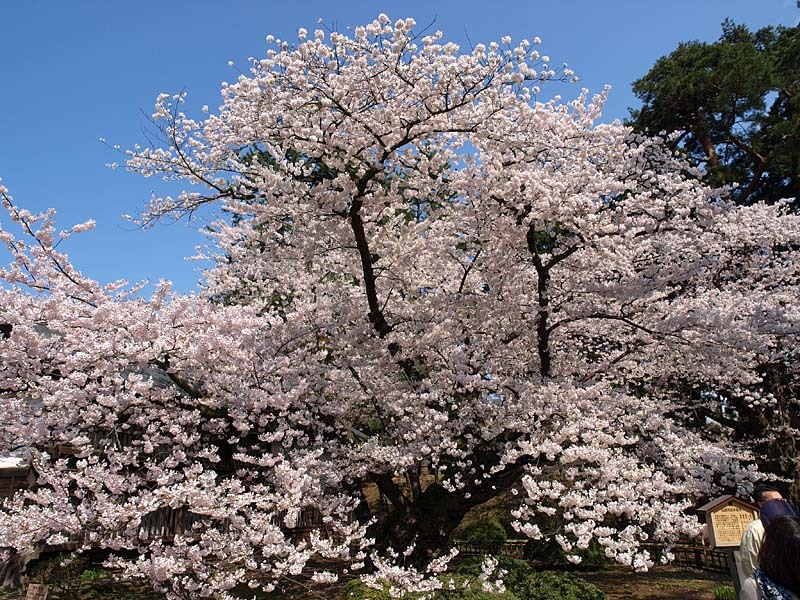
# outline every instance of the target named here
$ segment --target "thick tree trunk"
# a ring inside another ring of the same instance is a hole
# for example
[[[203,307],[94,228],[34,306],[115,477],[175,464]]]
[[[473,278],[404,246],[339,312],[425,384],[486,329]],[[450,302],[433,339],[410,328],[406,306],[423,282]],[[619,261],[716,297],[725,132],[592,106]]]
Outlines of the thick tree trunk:
[[[405,565],[421,568],[447,551],[453,532],[472,508],[484,503],[509,489],[519,479],[529,459],[521,459],[516,463],[508,466],[481,481],[451,493],[437,482],[430,485],[419,494],[412,497],[404,493],[389,474],[371,474],[372,479],[392,504],[388,515],[372,527],[368,536],[378,540],[378,551],[385,551],[390,548],[399,553],[403,553],[413,545],[413,549],[405,558]],[[473,454],[488,472],[490,465],[497,465],[498,455],[478,450]],[[486,445],[494,446],[494,440]]]
[[[7,588],[13,589],[18,588],[22,585],[25,569],[29,562],[39,557],[40,551],[38,550],[31,554],[23,555],[18,554],[15,550],[11,550],[9,558],[5,561],[0,563],[0,589]]]
[[[453,494],[437,483],[428,486],[415,500],[394,508],[383,522],[376,524],[370,536],[378,540],[380,550],[391,548],[401,553],[413,545],[413,550],[406,558],[405,565],[420,568],[446,551],[451,535],[474,504],[466,502],[462,494]]]

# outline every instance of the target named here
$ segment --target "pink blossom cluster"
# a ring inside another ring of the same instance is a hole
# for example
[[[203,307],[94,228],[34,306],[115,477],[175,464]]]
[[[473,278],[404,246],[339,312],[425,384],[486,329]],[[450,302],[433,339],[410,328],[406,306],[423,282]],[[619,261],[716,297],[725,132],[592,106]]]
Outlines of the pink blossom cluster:
[[[176,595],[221,597],[238,583],[268,588],[281,578],[303,572],[312,556],[341,559],[355,573],[371,564],[370,582],[424,591],[436,588],[445,544],[420,542],[434,526],[412,507],[434,491],[463,512],[512,488],[520,500],[514,527],[531,537],[553,536],[573,558],[595,540],[610,558],[643,570],[656,560],[641,544],[654,540],[666,548],[699,530],[687,508],[719,489],[746,491],[756,476],[747,452],[708,430],[687,428],[682,419],[699,405],[691,390],[748,390],[760,402],[758,365],[787,359],[797,336],[800,221],[781,206],[733,206],[721,191],[702,186],[660,140],[637,136],[620,124],[598,124],[605,93],[568,102],[537,102],[535,86],[573,73],[554,69],[526,40],[462,49],[436,32],[416,35],[412,18],[393,22],[384,15],[349,34],[301,29],[296,46],[270,37],[268,54],[222,91],[222,105],[197,121],[184,113],[185,94],[159,96],[153,117],[165,143],[128,151],[129,170],[187,182],[188,192],[154,199],[140,222],[184,215],[207,203],[217,202],[230,217],[215,224],[206,256],[216,259],[201,294],[181,296],[160,284],[149,299],[123,282],[102,286],[77,271],[57,248],[59,238],[91,227],[89,222],[57,236],[52,213],[33,215],[17,208],[3,188],[3,203],[25,235],[0,231],[13,263],[0,271],[0,320],[14,327],[0,346],[0,453],[29,453],[39,485],[5,503],[0,512],[0,546],[24,552],[39,544],[79,538],[87,546],[136,551],[137,560],[115,559],[115,564]],[[353,517],[371,485],[407,516],[406,529],[378,539],[379,523]],[[171,537],[146,535],[142,523],[164,507],[191,511],[197,524]],[[287,533],[305,508],[321,511],[326,530],[297,541]],[[558,531],[542,531],[540,516],[558,515],[565,525]],[[55,458],[58,445],[74,449],[67,457]],[[317,572],[315,580],[331,581],[337,574]]]

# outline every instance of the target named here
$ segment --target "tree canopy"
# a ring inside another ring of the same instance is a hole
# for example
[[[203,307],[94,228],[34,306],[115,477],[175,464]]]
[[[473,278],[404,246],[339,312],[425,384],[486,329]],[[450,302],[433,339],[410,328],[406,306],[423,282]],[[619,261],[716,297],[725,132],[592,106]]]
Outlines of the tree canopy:
[[[754,32],[727,19],[723,24],[722,36],[715,43],[685,42],[669,55],[659,59],[647,74],[633,83],[633,90],[643,106],[631,110],[631,122],[639,131],[666,132],[673,136],[672,145],[681,149],[696,164],[703,165],[707,172],[706,180],[714,185],[739,185],[733,196],[745,204],[761,199],[770,201],[800,197],[800,63],[800,27],[766,27]]]
[[[726,185],[732,188],[731,197],[738,203],[773,202],[789,199],[794,211],[799,207],[800,123],[800,27],[766,27],[754,32],[727,19],[722,25],[723,35],[714,43],[689,42],[680,44],[670,55],[660,58],[649,72],[632,85],[643,105],[631,113],[631,123],[638,131],[663,132],[671,136],[670,147],[676,148],[694,164],[705,168],[702,179],[714,185]],[[694,390],[702,409],[697,411],[696,427],[705,427],[708,419],[724,424],[737,442],[753,450],[762,469],[795,482],[790,491],[793,499],[799,499],[800,464],[796,433],[800,424],[800,411],[796,399],[800,387],[795,370],[783,363],[763,363],[759,368],[764,380],[762,387],[768,389],[775,402],[769,407],[753,406],[746,390],[737,394],[717,394],[712,390]],[[717,398],[717,406],[711,407],[701,399]]]
[[[521,482],[515,528],[532,538],[553,537],[572,556],[595,540],[617,561],[643,570],[659,559],[641,546],[646,539],[670,546],[700,529],[688,507],[718,490],[747,490],[756,476],[747,454],[720,435],[683,426],[685,415],[699,405],[691,390],[747,391],[750,403],[769,406],[773,399],[759,392],[761,364],[788,361],[797,335],[798,218],[781,205],[737,206],[690,174],[693,169],[661,143],[622,126],[598,124],[604,96],[537,102],[538,86],[572,73],[552,68],[533,42],[479,44],[465,52],[437,32],[416,34],[412,18],[394,22],[384,15],[349,34],[299,30],[297,45],[267,38],[275,46],[222,92],[222,106],[197,120],[185,114],[185,94],[159,96],[154,116],[165,144],[128,151],[130,170],[186,181],[189,190],[177,197],[156,198],[142,217],[146,224],[215,202],[233,216],[212,228],[217,263],[202,295],[177,296],[162,284],[148,300],[129,293],[123,284],[101,286],[71,265],[57,243],[92,224],[57,233],[51,212],[36,216],[18,208],[3,188],[3,203],[25,235],[0,232],[14,259],[0,274],[0,320],[12,326],[0,344],[0,451],[29,453],[38,475],[38,487],[2,505],[0,546],[20,551],[77,537],[87,546],[107,548],[128,573],[149,578],[175,597],[220,596],[240,583],[269,588],[277,579],[306,570],[312,555],[347,561],[347,569],[412,589],[429,589],[446,561],[448,537],[468,510]],[[166,508],[192,514],[191,526],[181,531],[143,532],[143,523]],[[289,534],[304,509],[321,513],[320,530],[301,540]],[[558,513],[565,525],[558,531],[541,530],[539,516]],[[70,455],[55,459],[58,445],[70,448]],[[369,493],[385,499],[382,514]]]

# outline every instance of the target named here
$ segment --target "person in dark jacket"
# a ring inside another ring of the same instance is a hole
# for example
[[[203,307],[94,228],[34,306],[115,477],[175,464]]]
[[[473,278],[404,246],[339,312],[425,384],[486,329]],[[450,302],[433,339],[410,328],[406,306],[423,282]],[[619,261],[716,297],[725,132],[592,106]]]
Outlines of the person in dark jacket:
[[[758,555],[758,567],[753,578],[749,578],[742,586],[741,600],[800,600],[800,519],[792,508],[783,500],[776,500],[766,504],[760,516],[765,522],[765,531],[764,540]]]

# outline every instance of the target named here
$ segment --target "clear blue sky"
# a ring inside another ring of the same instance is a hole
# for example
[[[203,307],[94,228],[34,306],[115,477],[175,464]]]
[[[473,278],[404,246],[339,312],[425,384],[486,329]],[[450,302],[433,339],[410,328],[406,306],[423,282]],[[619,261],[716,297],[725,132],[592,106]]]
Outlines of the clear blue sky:
[[[97,140],[102,137],[125,148],[143,140],[142,129],[158,92],[189,91],[189,111],[219,104],[219,83],[236,77],[228,61],[245,70],[248,57],[263,55],[265,34],[292,40],[298,27],[314,30],[318,18],[340,29],[370,21],[382,11],[394,19],[411,15],[423,26],[434,20],[446,37],[459,43],[489,41],[509,33],[514,39],[542,37],[542,49],[555,63],[567,62],[583,80],[576,86],[562,85],[558,92],[568,99],[585,86],[595,93],[608,83],[613,89],[604,120],[623,119],[634,102],[629,83],[644,74],[658,57],[673,50],[681,40],[717,40],[725,16],[754,28],[770,24],[796,25],[800,13],[794,0],[446,0],[273,1],[149,0],[7,0],[0,3],[0,175],[19,204],[32,210],[55,206],[62,228],[94,217],[98,229],[70,240],[65,248],[78,268],[103,282],[121,278],[132,280],[170,278],[181,292],[194,289],[200,277],[197,264],[184,261],[204,239],[197,231],[203,222],[164,224],[146,232],[135,229],[119,217],[136,212],[163,183],[103,166],[120,158]]]

